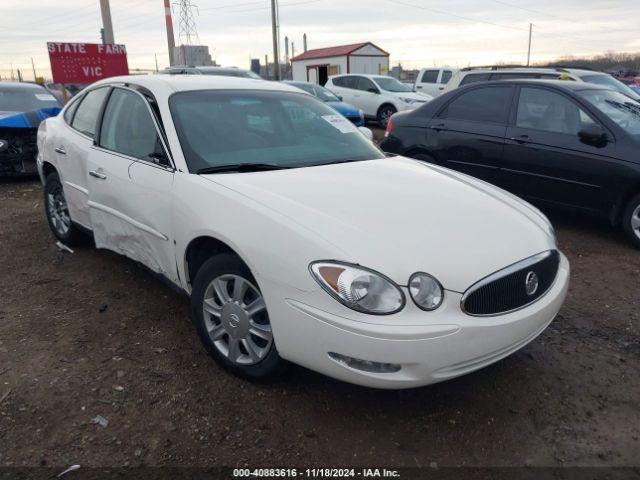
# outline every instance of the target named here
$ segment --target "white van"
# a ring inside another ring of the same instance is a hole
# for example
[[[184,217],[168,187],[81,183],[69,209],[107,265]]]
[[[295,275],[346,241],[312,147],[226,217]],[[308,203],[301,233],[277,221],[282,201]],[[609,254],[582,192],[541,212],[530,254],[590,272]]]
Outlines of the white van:
[[[444,67],[442,68],[429,68],[421,69],[416,78],[414,89],[417,92],[428,94],[435,97],[441,94],[447,84],[454,74],[458,72],[458,68]]]

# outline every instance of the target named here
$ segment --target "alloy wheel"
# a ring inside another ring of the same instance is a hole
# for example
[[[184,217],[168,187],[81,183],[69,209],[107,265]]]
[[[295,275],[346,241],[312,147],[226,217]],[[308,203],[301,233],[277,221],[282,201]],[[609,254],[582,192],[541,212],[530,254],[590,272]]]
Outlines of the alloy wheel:
[[[640,205],[637,205],[631,215],[631,228],[634,234],[640,239]]]
[[[61,189],[57,189],[47,194],[47,207],[53,228],[59,235],[64,236],[68,233],[71,227],[71,221],[66,200]]]
[[[215,278],[210,284],[205,291],[203,303],[203,317],[207,332],[215,348],[230,361],[239,365],[252,365],[258,363],[266,357],[273,343],[273,336],[264,300],[260,292],[255,285],[243,277],[232,274],[225,274]]]

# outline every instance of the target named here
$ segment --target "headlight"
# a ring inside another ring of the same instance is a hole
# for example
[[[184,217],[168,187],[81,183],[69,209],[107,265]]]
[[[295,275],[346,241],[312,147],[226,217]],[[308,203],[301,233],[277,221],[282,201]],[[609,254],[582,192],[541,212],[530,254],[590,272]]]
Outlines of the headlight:
[[[423,310],[429,311],[437,309],[441,305],[444,298],[444,291],[440,283],[432,275],[420,272],[412,275],[409,281],[409,292],[415,304]]]
[[[404,97],[400,97],[400,100],[408,104],[411,104],[416,102],[416,100],[414,99]]]
[[[327,293],[346,306],[354,310],[364,313],[382,315],[392,314],[401,310],[405,304],[405,297],[399,287],[391,280],[381,274],[359,266],[329,261],[320,261],[310,264],[310,271],[316,280]]]

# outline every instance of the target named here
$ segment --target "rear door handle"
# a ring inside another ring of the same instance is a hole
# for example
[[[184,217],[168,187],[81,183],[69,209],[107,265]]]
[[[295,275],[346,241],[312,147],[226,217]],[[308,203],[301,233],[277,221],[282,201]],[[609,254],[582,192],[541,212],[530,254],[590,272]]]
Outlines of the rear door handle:
[[[55,150],[55,152],[60,153],[58,154],[66,155],[66,150],[62,147],[56,147]]]
[[[509,140],[513,141],[520,144],[529,143],[532,141],[528,135],[521,135],[517,137],[510,137]]]
[[[424,87],[420,85],[417,85],[416,87],[417,89],[421,89]]]
[[[89,174],[94,177],[100,179],[104,180],[108,177],[106,175],[100,172],[96,171],[89,171]]]

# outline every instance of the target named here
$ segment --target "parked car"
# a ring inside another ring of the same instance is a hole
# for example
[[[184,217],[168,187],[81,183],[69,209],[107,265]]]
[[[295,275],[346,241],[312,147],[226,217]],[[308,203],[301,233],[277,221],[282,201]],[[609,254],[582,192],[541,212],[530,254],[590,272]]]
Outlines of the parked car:
[[[211,75],[237,77],[259,79],[263,79],[253,71],[240,69],[233,67],[203,66],[173,66],[164,69],[158,72],[159,74],[180,75]]]
[[[46,118],[57,115],[60,110],[61,105],[53,95],[43,87],[36,84],[16,82],[0,82],[0,175],[4,176],[25,175],[33,175],[37,174],[36,165],[37,148],[36,141],[37,130],[40,122]]]
[[[442,68],[425,68],[420,70],[416,78],[414,86],[415,91],[424,93],[435,97],[441,94],[447,84],[451,79],[454,73],[458,72],[457,68],[446,67]]]
[[[284,81],[288,84],[298,88],[314,96],[320,100],[328,104],[338,112],[357,126],[365,126],[364,114],[363,111],[350,104],[343,102],[341,98],[337,96],[329,90],[319,85],[306,82]]]
[[[517,80],[474,84],[445,94],[426,106],[412,112],[400,113],[393,117],[381,146],[385,151],[405,155],[466,173],[492,183],[528,200],[545,205],[568,208],[604,217],[616,226],[621,224],[634,244],[640,246],[640,104],[618,92],[601,86],[583,82]]]
[[[433,98],[429,95],[413,92],[410,87],[389,76],[349,74],[345,75],[338,75],[329,77],[325,87],[340,97],[346,102],[354,105],[363,111],[366,119],[375,119],[384,129],[390,116],[399,111],[411,110],[429,101]]]
[[[464,85],[479,82],[502,80],[525,79],[529,78],[533,79],[564,80],[591,83],[608,87],[621,93],[635,100],[640,100],[640,95],[618,80],[606,73],[585,69],[554,67],[545,68],[537,67],[526,67],[493,66],[489,67],[471,67],[462,69],[454,75],[442,92],[445,93]]]
[[[39,168],[44,186],[46,216],[56,239],[70,243],[91,230],[97,247],[110,249],[142,263],[191,297],[192,317],[208,353],[223,367],[246,378],[262,378],[276,373],[287,360],[342,380],[379,388],[406,388],[444,380],[484,367],[518,350],[541,333],[557,313],[567,292],[569,268],[566,258],[558,251],[551,225],[539,210],[480,181],[411,159],[387,158],[360,130],[321,101],[287,84],[223,77],[205,79],[195,76],[119,76],[96,83],[68,104],[60,116],[47,120],[39,129]]]

